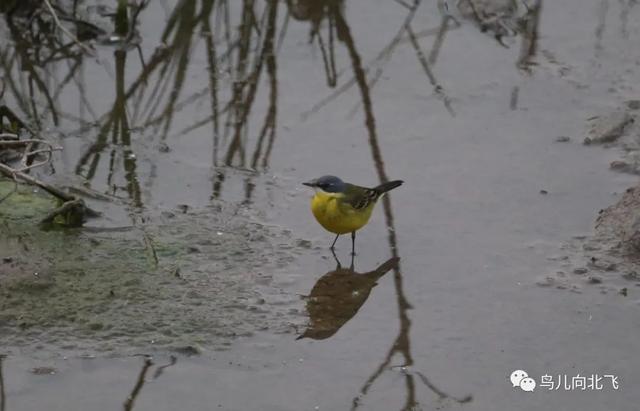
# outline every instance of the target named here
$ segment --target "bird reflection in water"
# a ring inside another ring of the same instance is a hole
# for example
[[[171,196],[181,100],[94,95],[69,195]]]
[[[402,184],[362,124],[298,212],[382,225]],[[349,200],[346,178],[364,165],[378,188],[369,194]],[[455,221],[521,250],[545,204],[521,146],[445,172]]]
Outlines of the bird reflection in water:
[[[332,336],[358,312],[369,296],[372,289],[380,278],[397,266],[399,258],[395,257],[391,258],[372,271],[365,273],[357,273],[354,269],[354,261],[352,256],[350,268],[343,268],[334,253],[337,264],[336,269],[325,274],[315,284],[309,295],[305,297],[306,301],[306,307],[309,317],[309,323],[305,332],[297,339],[308,338],[319,340],[327,339]]]

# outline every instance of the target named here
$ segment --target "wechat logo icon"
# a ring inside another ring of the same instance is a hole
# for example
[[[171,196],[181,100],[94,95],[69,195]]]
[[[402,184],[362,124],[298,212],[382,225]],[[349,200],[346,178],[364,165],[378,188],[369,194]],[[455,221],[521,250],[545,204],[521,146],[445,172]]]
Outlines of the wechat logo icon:
[[[536,383],[534,379],[528,376],[527,372],[523,370],[516,370],[511,373],[510,378],[511,384],[512,382],[513,387],[518,387],[524,391],[533,392],[536,386]]]

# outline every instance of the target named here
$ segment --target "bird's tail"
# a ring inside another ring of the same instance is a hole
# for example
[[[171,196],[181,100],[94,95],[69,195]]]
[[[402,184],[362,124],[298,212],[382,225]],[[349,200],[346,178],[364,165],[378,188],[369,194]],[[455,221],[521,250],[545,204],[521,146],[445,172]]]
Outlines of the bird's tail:
[[[394,180],[396,181],[392,181],[384,183],[374,188],[373,190],[379,195],[383,194],[403,184],[403,180]]]

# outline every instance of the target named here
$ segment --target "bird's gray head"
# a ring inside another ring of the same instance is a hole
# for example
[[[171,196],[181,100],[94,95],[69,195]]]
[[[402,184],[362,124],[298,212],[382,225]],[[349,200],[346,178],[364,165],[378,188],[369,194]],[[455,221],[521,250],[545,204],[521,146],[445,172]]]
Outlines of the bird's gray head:
[[[344,192],[346,188],[346,184],[339,178],[334,176],[326,175],[302,184],[315,188],[317,188],[329,193],[337,193]]]

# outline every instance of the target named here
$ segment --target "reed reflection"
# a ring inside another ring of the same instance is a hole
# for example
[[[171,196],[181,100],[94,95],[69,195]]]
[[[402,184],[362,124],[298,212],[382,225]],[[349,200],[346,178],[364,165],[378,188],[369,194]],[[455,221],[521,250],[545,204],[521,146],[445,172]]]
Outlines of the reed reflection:
[[[127,47],[122,47],[114,50],[115,70],[115,99],[111,110],[106,116],[99,127],[97,140],[86,151],[80,158],[76,167],[76,173],[90,181],[95,177],[97,169],[101,161],[101,155],[105,148],[110,147],[107,183],[112,195],[116,196],[119,188],[115,180],[115,175],[118,161],[121,161],[124,172],[125,188],[129,198],[134,206],[142,207],[142,195],[137,170],[137,158],[132,147],[131,129],[127,112],[127,101],[125,93],[125,72],[127,57]],[[114,19],[115,33],[119,39],[131,39],[135,38],[137,17],[147,4],[145,2],[141,3],[130,17],[126,2],[120,2]],[[107,143],[110,135],[112,144]]]
[[[0,411],[6,411],[6,401],[5,390],[4,381],[3,366],[3,362],[6,357],[6,355],[2,354],[0,354]]]
[[[310,27],[309,44],[317,43],[322,56],[325,71],[327,86],[334,88],[337,84],[337,76],[335,56],[334,38],[336,37],[336,23],[335,16],[337,10],[343,11],[344,0],[327,0],[323,1],[311,0],[287,0],[289,14],[298,21],[306,21],[310,22]],[[327,41],[320,29],[323,20],[327,20]]]
[[[148,0],[135,3],[118,2],[118,7],[113,13],[105,6],[85,6],[83,1],[54,6],[58,18],[67,29],[74,29],[80,42],[64,42],[41,4],[32,3],[3,7],[12,42],[0,43],[0,65],[7,74],[6,87],[16,108],[12,111],[0,111],[3,118],[17,111],[36,122],[38,130],[46,126],[48,120],[59,126],[62,118],[76,127],[67,134],[87,136],[97,124],[96,136],[76,162],[75,172],[90,182],[107,186],[113,195],[119,190],[118,178],[124,178],[123,188],[134,206],[142,206],[141,184],[150,187],[154,185],[156,163],[154,152],[135,153],[142,147],[161,147],[160,152],[169,152],[178,137],[210,126],[212,143],[212,167],[217,180],[214,198],[222,189],[222,176],[229,167],[258,170],[268,167],[276,136],[278,82],[277,78],[276,41],[283,38],[287,26],[279,24],[278,12],[283,6],[277,1],[256,2],[251,0],[230,4],[227,0],[181,1],[170,10],[161,35],[160,42],[146,62],[139,47],[141,39],[137,29],[139,17],[150,4]],[[83,69],[101,67],[115,84],[115,98],[110,110],[102,114],[97,113],[87,93],[97,88],[85,82]],[[189,81],[190,73],[197,68],[192,63],[194,54],[203,50],[200,39],[204,39],[208,82],[200,89]],[[185,109],[209,100],[210,112],[203,118],[190,121],[188,126],[176,130],[176,116]],[[255,110],[258,92],[263,83],[268,87],[266,111],[257,135],[248,132],[252,118],[262,115]],[[115,70],[105,61],[85,53],[89,40],[99,47],[116,48],[113,54]],[[79,96],[79,115],[71,114],[70,107],[59,105],[60,96],[71,91]],[[114,29],[110,34],[88,20],[100,16],[111,18]],[[129,62],[127,52],[138,49],[142,68],[138,71]],[[152,141],[134,142],[133,131],[147,133]],[[151,159],[145,166],[152,170],[140,172],[140,156]],[[239,4],[241,12],[237,22],[232,12]],[[22,67],[17,68],[15,54],[22,58]],[[248,201],[252,190],[247,189]]]
[[[124,411],[130,411],[134,409],[135,402],[143,387],[146,381],[145,379],[148,371],[154,364],[150,356],[144,356],[144,361],[133,388],[131,392],[127,397],[124,403],[123,407]]]
[[[142,38],[138,31],[138,21],[157,3],[147,1],[118,2],[118,9],[91,6],[82,1],[54,4],[59,19],[82,43],[72,41],[60,34],[45,7],[37,2],[14,2],[3,7],[10,42],[0,42],[0,65],[6,74],[4,87],[15,112],[21,112],[39,128],[46,127],[48,122],[66,127],[73,124],[71,135],[91,136],[83,155],[73,159],[75,172],[96,186],[106,186],[108,192],[125,191],[132,205],[140,207],[145,201],[141,187],[154,188],[160,152],[168,152],[186,134],[203,132],[211,142],[211,198],[222,196],[229,169],[251,171],[243,179],[245,195],[244,204],[250,204],[255,193],[255,175],[268,169],[277,138],[280,88],[278,57],[291,20],[309,23],[309,42],[320,50],[326,83],[333,91],[303,114],[303,118],[312,115],[355,86],[361,96],[352,114],[364,106],[367,128],[376,118],[369,114],[373,89],[383,75],[385,66],[401,45],[409,44],[433,94],[451,116],[456,115],[452,100],[440,82],[434,69],[440,49],[445,46],[445,34],[460,24],[453,14],[444,13],[440,27],[415,30],[417,11],[438,12],[434,4],[420,0],[394,2],[393,7],[406,9],[406,14],[396,33],[371,60],[365,61],[359,52],[351,29],[345,19],[345,0],[267,0],[263,2],[252,0],[187,0],[164,6],[168,17],[163,23],[158,44],[145,59],[139,46]],[[500,32],[503,36],[522,33],[521,51],[517,64],[524,69],[530,68],[537,46],[537,30],[542,1],[509,0],[496,3],[510,3],[499,9],[476,0],[454,1],[462,17],[473,20],[484,30]],[[95,108],[98,100],[91,95],[101,88],[86,82],[86,71],[101,68],[115,87],[114,102],[105,113]],[[87,53],[88,44],[98,51],[114,46],[112,63]],[[338,57],[341,46],[346,51],[351,70],[340,71]],[[61,97],[77,94],[78,114],[73,114]],[[136,48],[140,56],[140,69],[127,53]],[[207,78],[200,83],[189,80],[202,73],[202,60]],[[114,27],[110,31],[93,21],[102,18]],[[515,110],[518,94],[515,86],[510,103]],[[425,38],[436,36],[430,49],[425,48]],[[185,121],[185,111],[194,117]]]

